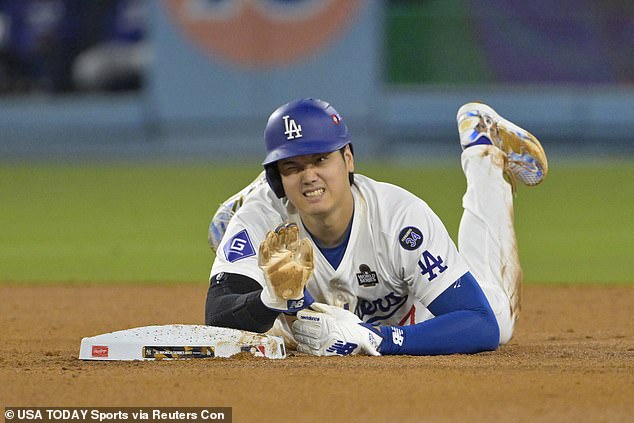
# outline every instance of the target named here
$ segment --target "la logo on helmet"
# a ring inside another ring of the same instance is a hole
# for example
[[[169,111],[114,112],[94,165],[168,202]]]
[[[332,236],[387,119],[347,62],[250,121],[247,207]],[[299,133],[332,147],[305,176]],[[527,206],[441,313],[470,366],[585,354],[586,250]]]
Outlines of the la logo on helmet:
[[[282,117],[284,121],[285,130],[284,134],[287,136],[287,140],[291,140],[302,137],[302,126],[297,124],[295,120],[291,118],[288,114]]]

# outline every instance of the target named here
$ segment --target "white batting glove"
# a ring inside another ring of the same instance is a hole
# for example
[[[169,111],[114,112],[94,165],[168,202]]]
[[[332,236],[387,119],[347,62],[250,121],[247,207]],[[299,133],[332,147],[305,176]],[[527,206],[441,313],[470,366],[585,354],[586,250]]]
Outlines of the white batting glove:
[[[298,351],[318,356],[325,356],[359,354],[378,356],[382,355],[377,351],[383,339],[379,331],[364,323],[352,312],[337,307],[319,303],[313,303],[310,309],[301,310],[297,314],[297,319],[292,326],[292,332],[298,344]]]

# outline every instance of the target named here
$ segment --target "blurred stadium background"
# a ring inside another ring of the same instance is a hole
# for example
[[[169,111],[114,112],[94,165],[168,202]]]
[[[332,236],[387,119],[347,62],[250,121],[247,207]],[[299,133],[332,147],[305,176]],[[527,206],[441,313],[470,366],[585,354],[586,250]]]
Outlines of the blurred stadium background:
[[[604,281],[632,282],[633,225],[631,215],[634,180],[634,2],[623,0],[251,0],[0,0],[0,213],[3,235],[0,239],[0,281],[23,280],[205,281],[211,260],[204,240],[207,222],[217,203],[256,176],[263,155],[262,130],[271,110],[296,97],[320,97],[333,103],[349,123],[361,171],[401,184],[427,199],[455,234],[463,183],[457,163],[459,151],[454,115],[461,104],[477,99],[487,102],[510,119],[533,131],[546,145],[553,173],[542,189],[523,191],[519,197],[519,234],[528,280],[545,282]]]

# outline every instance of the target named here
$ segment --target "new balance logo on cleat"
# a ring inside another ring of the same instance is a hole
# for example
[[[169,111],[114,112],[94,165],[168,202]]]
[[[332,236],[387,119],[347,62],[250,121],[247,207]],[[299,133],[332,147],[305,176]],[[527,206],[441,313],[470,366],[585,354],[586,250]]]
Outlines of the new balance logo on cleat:
[[[282,117],[284,121],[285,130],[284,134],[287,136],[287,140],[291,140],[302,137],[302,126],[296,123],[295,119],[291,119],[289,115],[286,115]]]
[[[339,355],[349,355],[359,346],[354,343],[349,343],[349,342],[344,344],[342,341],[338,340],[326,350],[326,352],[335,353]]]

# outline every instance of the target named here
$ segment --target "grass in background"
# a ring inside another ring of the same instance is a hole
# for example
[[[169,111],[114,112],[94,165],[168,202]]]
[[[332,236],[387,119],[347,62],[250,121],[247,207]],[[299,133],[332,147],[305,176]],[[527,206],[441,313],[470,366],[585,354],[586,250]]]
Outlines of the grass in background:
[[[180,282],[206,282],[213,258],[207,244],[207,225],[218,204],[252,180],[260,171],[259,167],[145,164],[141,165],[76,166],[68,165],[48,166],[42,165],[0,166],[0,281],[45,282],[49,281]],[[634,272],[631,265],[634,248],[634,223],[630,215],[634,205],[631,188],[634,177],[634,168],[630,162],[589,165],[554,166],[545,185],[532,189],[520,187],[516,202],[516,223],[526,282],[634,282]],[[455,240],[461,212],[461,198],[466,185],[457,161],[455,165],[432,168],[423,165],[360,163],[357,170],[372,177],[400,185],[424,198],[442,219]]]
[[[206,281],[213,257],[207,243],[207,229],[211,215],[226,195],[247,184],[259,170],[233,167],[212,168],[200,166],[134,165],[111,166],[40,166],[0,167],[0,195],[2,206],[2,235],[0,239],[0,281]]]

